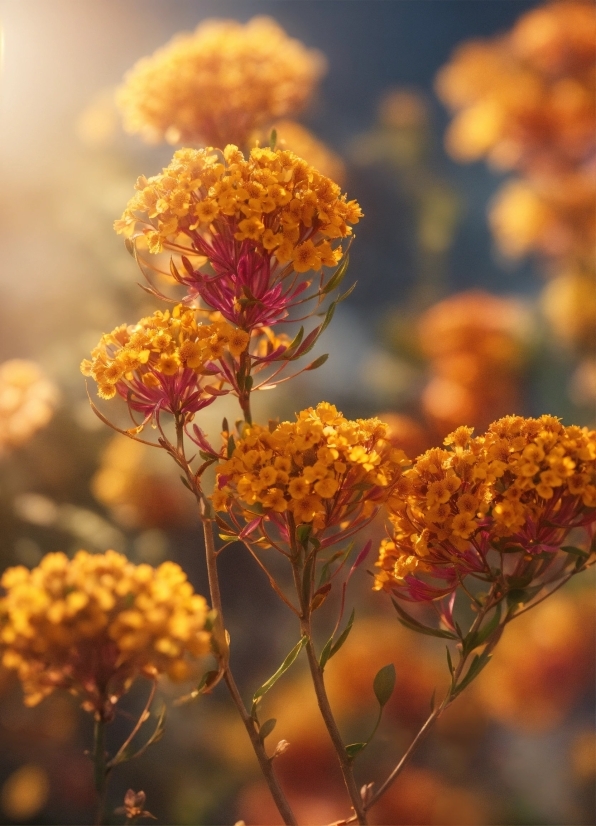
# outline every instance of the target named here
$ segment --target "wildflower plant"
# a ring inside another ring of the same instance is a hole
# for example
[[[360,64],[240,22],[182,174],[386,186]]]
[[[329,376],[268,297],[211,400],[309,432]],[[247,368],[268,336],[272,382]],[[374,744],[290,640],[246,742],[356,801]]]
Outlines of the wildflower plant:
[[[180,469],[183,484],[194,495],[202,523],[212,614],[174,563],[134,567],[118,554],[47,557],[33,573],[20,568],[5,573],[0,637],[6,665],[17,669],[34,701],[60,685],[77,692],[102,723],[110,716],[117,700],[137,676],[187,676],[186,658],[210,651],[215,661],[186,699],[195,699],[224,683],[245,728],[261,770],[284,824],[298,823],[276,774],[276,759],[292,745],[283,740],[267,746],[277,720],[261,718],[263,699],[304,650],[319,710],[342,773],[351,809],[339,823],[366,823],[370,808],[386,793],[434,722],[486,665],[506,625],[596,561],[596,432],[562,425],[555,417],[500,419],[478,438],[464,425],[414,462],[392,444],[389,427],[376,418],[349,420],[328,401],[296,413],[295,421],[253,423],[250,398],[257,389],[275,386],[282,370],[308,353],[332,319],[336,297],[307,334],[302,326],[291,340],[280,325],[314,318],[346,274],[347,242],[362,212],[334,183],[292,152],[277,148],[272,144],[244,155],[233,143],[222,148],[180,149],[158,176],[138,178],[136,192],[115,226],[150,282],[149,292],[172,306],[104,336],[81,370],[97,384],[101,419],[126,436],[165,451]],[[370,746],[395,685],[396,673],[392,662],[379,670],[372,685],[379,709],[373,732],[347,744],[336,722],[325,685],[325,666],[348,640],[356,613],[344,621],[348,583],[373,546],[364,530],[381,514],[390,524],[374,573],[374,590],[392,596],[399,620],[413,631],[446,639],[450,686],[392,771],[379,785],[355,779],[356,758]],[[295,621],[298,640],[278,669],[245,703],[234,677],[218,571],[218,554],[239,552],[243,543]],[[201,426],[202,410],[226,393],[237,397],[241,416],[233,428],[223,420],[221,442],[214,445]],[[181,41],[173,52],[163,53],[173,75],[193,62],[193,42]],[[123,430],[101,411],[117,397],[128,409],[134,426]],[[317,612],[334,588],[340,598],[335,626],[322,628]],[[96,776],[101,779],[126,751],[121,749],[107,764],[102,732],[96,735]],[[143,795],[130,790],[123,808],[128,820],[145,815]],[[240,27],[217,25],[208,34],[217,46],[226,31],[234,43]],[[270,561],[272,552],[283,557],[290,577],[281,580]],[[138,85],[154,84],[151,60],[137,71]],[[165,281],[172,286],[167,296],[154,285]],[[323,356],[301,369],[313,369],[325,363]],[[213,489],[204,471],[216,468]],[[157,82],[157,98],[170,90]],[[188,101],[197,98],[188,80]],[[231,129],[224,139],[239,140]],[[227,129],[223,116],[216,129]]]
[[[252,422],[250,397],[261,386],[274,386],[277,372],[309,350],[332,319],[333,301],[323,321],[305,336],[302,328],[293,341],[276,329],[295,318],[311,280],[318,279],[313,312],[345,275],[342,242],[360,216],[359,206],[292,153],[274,148],[252,150],[247,161],[235,145],[219,150],[179,150],[161,176],[143,180],[115,230],[124,234],[142,269],[166,274],[145,257],[169,254],[171,279],[186,290],[182,304],[104,337],[82,370],[96,380],[103,399],[118,395],[127,402],[136,426],[123,433],[136,439],[150,419],[160,431],[157,445],[168,452],[183,472],[183,481],[195,496],[203,524],[211,600],[216,611],[211,646],[218,668],[207,672],[191,697],[208,692],[221,680],[227,685],[284,822],[297,822],[275,774],[274,760],[288,745],[268,753],[264,744],[276,722],[259,718],[263,697],[305,648],[319,709],[338,758],[353,812],[344,822],[366,823],[369,810],[395,780],[426,730],[485,666],[506,624],[596,560],[596,551],[564,544],[571,533],[590,532],[596,517],[596,437],[593,432],[561,425],[558,419],[507,417],[491,425],[484,436],[472,438],[472,428],[461,426],[445,440],[447,449],[433,448],[414,462],[392,444],[388,426],[377,419],[349,421],[327,401],[297,413],[295,422]],[[399,620],[412,630],[444,638],[456,644],[457,660],[448,652],[451,685],[395,768],[375,792],[369,782],[359,789],[354,773],[355,758],[370,745],[396,681],[392,663],[380,670],[373,685],[380,710],[374,732],[361,742],[344,743],[325,690],[324,672],[328,661],[348,639],[355,613],[341,629],[349,579],[368,555],[373,541],[366,541],[352,564],[347,563],[359,535],[383,509],[392,528],[381,546],[373,588],[392,594]],[[217,555],[239,541],[244,544],[282,602],[295,616],[301,637],[275,674],[256,691],[246,707],[232,674],[217,568]],[[213,445],[200,426],[201,409],[226,392],[237,396],[242,416],[233,429],[224,419],[221,445]],[[335,586],[341,595],[338,620],[320,651],[315,644],[315,614]],[[287,560],[294,592],[272,572],[269,555],[272,549]],[[414,616],[402,606],[405,599],[433,612],[435,623]],[[216,475],[214,491],[205,490],[204,470],[215,464]],[[252,376],[273,368],[273,376],[256,385]],[[170,440],[164,417],[172,418],[177,438]],[[200,461],[187,453],[187,444],[199,448]],[[331,277],[322,275],[326,266],[338,265]],[[223,544],[217,549],[215,527]]]

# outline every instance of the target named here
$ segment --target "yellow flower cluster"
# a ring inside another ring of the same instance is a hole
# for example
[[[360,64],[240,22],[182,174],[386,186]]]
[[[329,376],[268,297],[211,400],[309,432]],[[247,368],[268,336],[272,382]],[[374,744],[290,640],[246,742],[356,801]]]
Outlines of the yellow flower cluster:
[[[472,41],[460,47],[449,64],[442,69],[437,78],[437,90],[441,98],[457,113],[447,133],[447,146],[454,157],[463,161],[472,161],[484,156],[501,168],[535,169],[557,167],[563,169],[589,158],[594,149],[594,120],[596,113],[596,72],[594,44],[596,39],[596,11],[593,3],[580,0],[564,0],[531,10],[521,17],[509,34],[489,41]]]
[[[81,367],[83,374],[91,377],[98,383],[98,393],[102,399],[112,399],[119,390],[126,399],[128,389],[143,390],[148,400],[152,390],[155,395],[168,390],[163,377],[182,377],[187,380],[170,388],[182,400],[188,392],[196,391],[192,376],[211,375],[216,371],[207,367],[210,363],[222,358],[226,352],[237,358],[246,350],[249,342],[249,334],[234,328],[223,320],[205,324],[197,323],[195,311],[178,304],[172,311],[158,311],[132,326],[122,325],[103,337],[92,353],[92,360],[83,360]],[[184,375],[190,368],[190,377]]]
[[[387,504],[394,535],[383,543],[378,564],[381,570],[376,579],[376,589],[389,588],[414,571],[431,572],[437,566],[461,566],[465,571],[469,561],[468,552],[481,561],[491,547],[510,536],[528,552],[555,549],[585,509],[596,510],[596,432],[574,426],[565,427],[554,417],[546,415],[536,419],[508,416],[492,424],[484,436],[472,438],[472,428],[460,427],[444,440],[451,450],[435,448],[422,455],[398,481]]]
[[[195,594],[183,571],[175,563],[165,562],[156,569],[146,564],[136,566],[113,550],[99,555],[80,550],[72,560],[62,553],[49,553],[33,571],[21,566],[7,569],[0,582],[6,593],[0,601],[0,646],[3,666],[16,670],[23,684],[26,704],[33,706],[56,688],[65,688],[82,698],[84,708],[109,718],[113,706],[138,675],[153,677],[163,673],[178,681],[189,676],[188,654],[195,658],[209,651],[209,634],[204,630],[208,608],[203,597]]]
[[[213,504],[216,510],[232,512],[238,507],[243,518],[252,520],[257,512],[271,516],[291,514],[296,525],[310,523],[318,532],[349,519],[367,518],[386,499],[401,471],[401,464],[407,461],[403,451],[393,448],[387,438],[387,426],[377,419],[349,421],[332,405],[324,402],[300,412],[296,422],[283,422],[272,428],[253,426],[246,429],[229,459],[218,467],[218,485],[213,495]]]
[[[244,25],[232,20],[207,20],[192,33],[179,34],[149,57],[141,59],[127,74],[116,96],[127,131],[141,134],[146,140],[221,145],[232,141],[244,147],[253,131],[268,122],[298,111],[306,104],[325,69],[325,60],[318,51],[308,49],[297,40],[288,37],[282,28],[270,17],[255,17]]]
[[[151,252],[157,254],[184,236],[196,242],[201,233],[229,237],[230,228],[236,241],[248,240],[265,254],[274,255],[280,263],[292,262],[293,269],[302,272],[336,264],[342,256],[341,249],[332,249],[330,241],[351,234],[350,224],[356,224],[362,215],[358,204],[343,197],[339,186],[319,173],[290,151],[253,148],[248,159],[233,145],[227,145],[224,151],[181,149],[176,152],[171,163],[160,174],[148,179],[141,177],[137,183],[138,194],[133,197],[115,228],[118,233],[132,237],[140,221]]]
[[[58,391],[55,385],[44,376],[38,365],[30,361],[19,359],[13,359],[0,364],[0,450],[18,446],[28,441],[35,432],[46,425],[52,417],[58,401]]]
[[[269,144],[271,130],[275,130],[276,136],[276,147],[291,151],[317,170],[337,183],[341,184],[345,181],[346,173],[345,165],[340,157],[303,125],[293,120],[285,119],[273,122],[268,132],[262,131],[259,136],[262,144]]]

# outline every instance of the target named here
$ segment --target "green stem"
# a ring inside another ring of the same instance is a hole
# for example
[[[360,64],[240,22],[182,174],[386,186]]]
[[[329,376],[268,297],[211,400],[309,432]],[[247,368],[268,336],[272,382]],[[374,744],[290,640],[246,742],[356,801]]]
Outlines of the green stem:
[[[211,519],[205,515],[205,511],[202,507],[201,517],[203,522],[209,585],[212,605],[217,614],[213,631],[221,656],[220,667],[224,668],[224,681],[248,734],[260,767],[274,801],[286,826],[296,826],[297,821],[276,777],[273,767],[273,761],[268,757],[263,743],[260,738],[253,719],[247,711],[231,671],[228,658],[228,644],[225,633],[222,610],[222,603],[217,568],[215,546]],[[225,646],[224,652],[221,646]]]
[[[93,753],[94,769],[94,781],[98,799],[96,818],[95,822],[97,826],[101,826],[103,822],[108,775],[108,770],[106,762],[105,737],[105,730],[106,724],[104,718],[100,716],[96,718],[94,728],[94,749]]]
[[[354,777],[352,762],[348,756],[328,699],[324,682],[323,673],[320,668],[312,637],[310,606],[311,593],[312,587],[308,587],[307,600],[304,599],[304,591],[298,565],[295,561],[293,565],[294,580],[298,597],[302,610],[300,621],[301,632],[307,639],[306,645],[307,657],[319,709],[338,759],[345,785],[355,813],[354,821],[360,824],[367,824],[366,815],[362,798]],[[294,559],[297,559],[296,547],[293,547]]]
[[[440,705],[432,711],[397,764],[383,783],[371,797],[366,802],[365,808],[367,812],[381,798],[401,773],[415,750],[434,724],[451,704],[455,698],[451,692],[457,683],[464,669],[469,656],[473,652],[464,653],[460,651],[458,662],[454,670],[452,684]],[[468,633],[473,634],[479,629],[487,613],[495,604],[492,599],[494,593],[490,592],[486,603],[479,611]],[[355,817],[347,822],[356,822]]]

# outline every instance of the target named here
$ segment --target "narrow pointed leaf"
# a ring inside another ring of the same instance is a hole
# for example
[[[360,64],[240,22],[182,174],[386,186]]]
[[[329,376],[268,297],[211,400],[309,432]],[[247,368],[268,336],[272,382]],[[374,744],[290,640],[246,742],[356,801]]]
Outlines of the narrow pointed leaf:
[[[316,359],[309,365],[305,369],[305,371],[309,371],[314,370],[323,365],[328,359],[328,354],[324,354]]]
[[[276,672],[257,690],[253,696],[253,716],[257,705],[260,700],[272,687],[277,681],[289,668],[295,660],[307,641],[306,635],[300,640],[287,656]]]
[[[327,294],[339,286],[346,274],[349,263],[349,254],[346,255],[337,268],[327,283],[320,292],[323,294]]]
[[[399,604],[396,600],[392,599],[392,602],[398,615],[399,621],[411,630],[424,634],[441,638],[453,639],[457,639],[456,635],[446,630],[429,627],[424,625],[407,613]]]
[[[347,624],[344,630],[340,635],[335,643],[333,641],[333,636],[328,640],[321,652],[319,660],[319,665],[322,671],[323,671],[329,659],[337,653],[346,641],[353,625],[355,614],[355,609],[353,609]]]

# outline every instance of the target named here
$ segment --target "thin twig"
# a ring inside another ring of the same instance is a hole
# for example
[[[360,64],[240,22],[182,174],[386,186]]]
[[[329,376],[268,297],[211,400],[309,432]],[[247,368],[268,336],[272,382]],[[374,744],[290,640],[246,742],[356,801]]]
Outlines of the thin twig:
[[[118,763],[119,757],[123,754],[134,738],[149,715],[149,711],[156,693],[157,683],[156,679],[153,679],[149,696],[147,702],[132,731],[114,756],[107,764],[107,768],[110,769]]]

